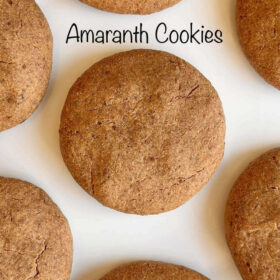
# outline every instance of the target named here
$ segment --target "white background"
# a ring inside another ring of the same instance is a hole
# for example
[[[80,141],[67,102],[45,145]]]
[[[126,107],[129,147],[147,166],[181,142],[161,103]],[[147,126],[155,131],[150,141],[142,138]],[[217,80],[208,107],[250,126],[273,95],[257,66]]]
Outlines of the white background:
[[[240,280],[241,278],[232,260],[224,238],[223,217],[227,196],[234,181],[251,160],[263,152],[280,144],[280,93],[261,79],[251,67],[244,56],[237,40],[234,17],[235,0],[184,0],[179,4],[167,10],[148,16],[134,16],[113,14],[96,10],[75,0],[37,0],[48,20],[54,37],[54,62],[51,81],[47,94],[39,108],[32,117],[22,124],[0,134],[0,174],[29,181],[44,189],[59,206],[69,221],[74,239],[74,260],[71,280],[97,280],[105,273],[117,265],[129,261],[147,259],[164,261],[184,265],[196,270],[215,280]],[[111,54],[134,48],[149,48],[165,50],[183,58],[199,69],[212,83],[217,90],[223,103],[227,124],[226,148],[224,160],[215,175],[204,189],[185,205],[171,212],[155,216],[144,217],[120,213],[104,207],[88,195],[77,185],[64,165],[59,148],[58,132],[60,115],[68,90],[78,77],[90,66],[97,61]],[[182,29],[188,27],[191,21],[197,26],[203,25],[210,29],[221,29],[223,33],[224,43],[199,45],[167,44],[161,45],[152,40],[149,45],[113,44],[102,45],[73,43],[66,45],[65,40],[70,26],[74,21],[81,28],[104,29],[131,29],[141,21],[152,36],[156,25],[162,21],[166,22],[170,28]]]

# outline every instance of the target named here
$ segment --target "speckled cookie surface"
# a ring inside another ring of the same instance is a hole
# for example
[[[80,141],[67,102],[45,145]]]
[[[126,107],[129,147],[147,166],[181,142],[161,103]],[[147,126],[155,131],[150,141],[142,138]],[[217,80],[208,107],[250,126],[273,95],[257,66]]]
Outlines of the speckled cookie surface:
[[[45,192],[29,183],[14,179],[0,177],[0,280],[7,280],[68,280],[70,275],[72,263],[72,237],[67,221],[56,205],[54,204]]]
[[[280,273],[280,174],[280,148],[267,152],[251,163],[239,178],[235,184],[230,194],[226,210],[225,220],[227,240],[233,256],[244,280],[278,280]]]
[[[78,79],[69,92],[61,117],[60,142],[63,158],[73,176],[82,187],[104,205],[123,212],[139,214],[155,214],[171,210],[183,204],[199,191],[207,182],[218,166],[223,156],[224,149],[225,121],[220,99],[208,80],[194,68],[183,60],[168,53],[149,50],[136,50],[117,54],[102,60],[95,64]]]
[[[140,1],[136,0],[117,0],[119,1],[111,0],[79,0],[82,2],[99,9],[111,12],[125,14],[150,14],[167,8],[172,6],[181,1],[182,0],[144,0]]]
[[[52,36],[47,22],[39,8],[33,0],[0,0],[0,131],[10,128],[26,120],[34,111],[38,106],[45,93],[48,84],[52,62]]]
[[[279,51],[280,39],[280,2],[277,0],[237,0],[236,16],[237,20],[237,26],[239,38],[246,55],[253,66],[257,71],[267,82],[280,89],[280,55]]]
[[[112,271],[99,280],[206,280],[209,279],[196,272],[185,267],[176,265],[159,262],[147,261],[143,261],[124,265],[117,268]]]

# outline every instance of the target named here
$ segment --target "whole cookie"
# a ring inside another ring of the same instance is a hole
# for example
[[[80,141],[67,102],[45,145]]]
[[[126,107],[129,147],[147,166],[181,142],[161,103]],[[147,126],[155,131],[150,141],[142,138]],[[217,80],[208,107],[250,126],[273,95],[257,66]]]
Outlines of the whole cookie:
[[[45,192],[29,183],[14,179],[0,177],[0,280],[48,280],[52,279],[59,280],[66,280],[70,277],[72,262],[72,238],[68,223],[63,215],[55,204],[51,200]]]
[[[244,280],[278,280],[280,273],[280,176],[280,148],[267,152],[251,163],[239,178],[231,191],[227,205],[225,217],[226,235],[231,252]]]
[[[125,14],[150,14],[167,8],[172,6],[181,1],[182,0],[141,0],[143,1],[135,0],[117,0],[119,1],[111,0],[80,0],[80,1],[85,3],[98,9],[99,9],[111,12]]]
[[[52,62],[52,36],[47,21],[39,8],[33,0],[0,0],[0,131],[10,128],[26,120],[34,111],[38,106],[45,93],[48,84]]]
[[[216,92],[209,82],[193,67],[181,59],[165,52],[149,50],[136,50],[117,54],[102,60],[95,64],[78,79],[69,92],[61,117],[60,134],[61,151],[65,162],[76,181],[90,194],[106,206],[123,212],[139,214],[155,214],[171,210],[183,204],[199,191],[207,182],[218,166],[223,156],[224,148],[225,122],[221,102]]]
[[[280,2],[277,0],[237,0],[236,16],[238,33],[241,44],[246,55],[253,66],[257,71],[267,82],[280,89],[280,57],[279,50],[280,38],[279,34],[280,30]]]
[[[137,262],[121,266],[113,270],[99,280],[141,280],[145,279],[150,280],[206,280],[209,279],[196,272],[185,267],[166,263],[149,261],[140,261],[142,262]]]

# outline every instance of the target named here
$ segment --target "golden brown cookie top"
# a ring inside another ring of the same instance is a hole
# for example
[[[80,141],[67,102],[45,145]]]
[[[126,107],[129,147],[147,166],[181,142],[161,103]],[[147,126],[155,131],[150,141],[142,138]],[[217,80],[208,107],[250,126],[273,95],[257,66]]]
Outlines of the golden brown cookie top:
[[[119,1],[111,0],[102,0],[104,1],[96,0],[80,0],[80,1],[85,3],[98,9],[99,9],[111,12],[125,14],[150,14],[165,9],[174,5],[181,1],[182,0],[144,0],[140,1],[136,0],[128,0],[130,1],[122,0],[117,0]]]
[[[280,264],[279,260],[280,248],[280,155],[280,148],[267,152],[251,163],[239,178],[233,187],[228,200],[225,217],[226,232],[228,243],[236,263],[242,275],[245,280],[254,280],[258,279],[269,280],[278,280],[280,273]]]
[[[181,59],[165,52],[149,50],[135,50],[116,54],[95,64],[79,78],[69,92],[61,117],[60,140],[62,155],[72,175],[81,186],[104,205],[123,212],[139,214],[155,214],[171,210],[183,204],[201,189],[208,181],[223,157],[225,129],[225,122],[221,103],[216,92],[209,82],[193,67]]]
[[[6,280],[10,279],[25,280],[38,279],[42,280],[45,279],[68,280],[70,275],[72,263],[72,238],[69,226],[66,219],[58,208],[51,200],[45,192],[29,183],[14,179],[0,177],[0,279]]]
[[[257,71],[267,82],[280,89],[280,56],[279,52],[280,38],[279,34],[280,30],[280,2],[277,0],[237,0],[236,16],[237,20],[237,26],[239,38],[246,55],[253,66]]]
[[[34,111],[38,106],[45,93],[48,84],[52,61],[52,36],[47,21],[39,8],[33,0],[26,0],[22,1],[16,0],[0,0],[0,131],[10,128],[26,120]]]
[[[124,265],[117,268],[113,270],[109,273],[99,280],[207,280],[207,278],[196,272],[185,267],[166,263],[150,261],[139,261],[141,262],[136,262]]]

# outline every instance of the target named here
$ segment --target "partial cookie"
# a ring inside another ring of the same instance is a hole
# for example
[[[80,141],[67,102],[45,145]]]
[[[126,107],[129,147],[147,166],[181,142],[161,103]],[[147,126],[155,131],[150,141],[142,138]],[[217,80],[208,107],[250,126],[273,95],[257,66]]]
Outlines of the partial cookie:
[[[39,8],[33,0],[26,0],[22,1],[16,0],[0,0],[0,131],[13,127],[27,119],[34,111],[37,108],[45,93],[49,80],[52,62],[52,36],[47,21]]]
[[[267,152],[251,163],[239,178],[233,187],[228,200],[225,217],[226,235],[231,252],[244,280],[279,280],[280,270],[280,171],[280,148]]]
[[[45,192],[29,183],[14,179],[0,177],[0,280],[25,280],[29,279],[48,280],[52,279],[59,280],[66,280],[70,277],[72,262],[72,237],[69,226],[67,221],[59,209],[52,201]]]
[[[143,1],[135,0],[128,0],[130,1],[122,0],[117,0],[119,1],[111,0],[80,0],[80,1],[85,3],[98,9],[99,9],[115,13],[128,14],[150,14],[170,7],[176,4],[182,0],[141,0]]]
[[[209,279],[200,274],[196,272],[185,267],[166,263],[149,261],[143,261],[124,265],[117,268],[113,270],[99,280],[141,280],[145,279],[150,280],[206,280]]]
[[[221,102],[215,90],[207,79],[193,67],[181,59],[165,52],[149,50],[135,50],[117,54],[102,60],[95,64],[78,79],[69,92],[61,117],[60,134],[60,144],[63,157],[65,162],[76,181],[90,194],[106,206],[123,212],[139,214],[155,214],[171,210],[183,204],[199,191],[208,181],[218,166],[223,156],[225,131],[225,121]]]
[[[238,33],[241,44],[246,55],[253,66],[257,71],[267,82],[280,89],[280,55],[279,51],[280,39],[280,20],[279,16],[280,12],[280,2],[277,0],[237,0],[236,16]]]

